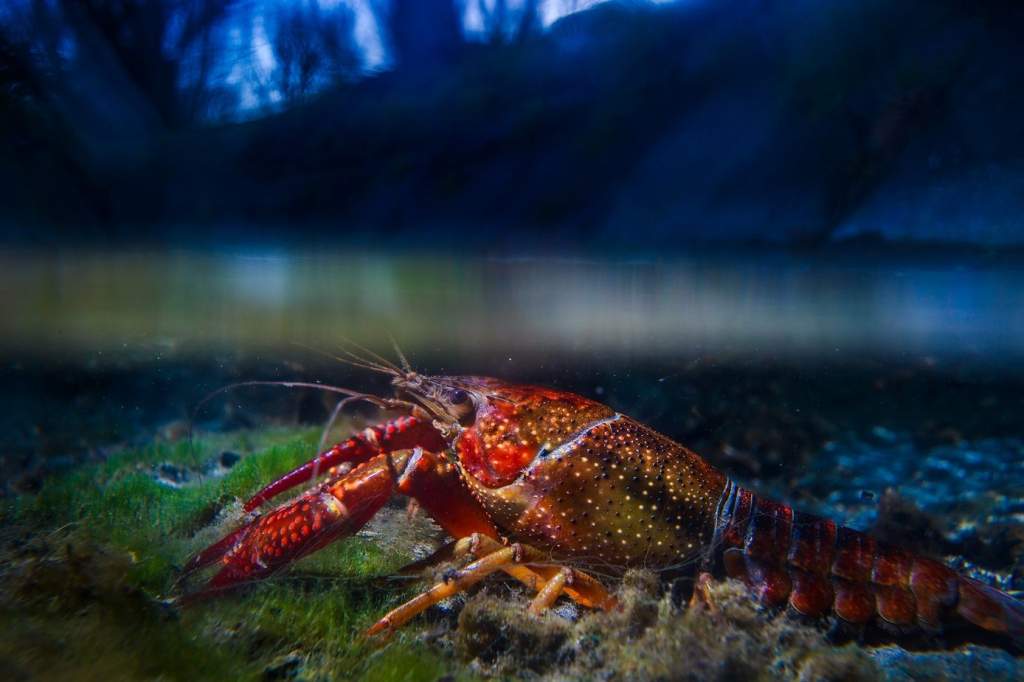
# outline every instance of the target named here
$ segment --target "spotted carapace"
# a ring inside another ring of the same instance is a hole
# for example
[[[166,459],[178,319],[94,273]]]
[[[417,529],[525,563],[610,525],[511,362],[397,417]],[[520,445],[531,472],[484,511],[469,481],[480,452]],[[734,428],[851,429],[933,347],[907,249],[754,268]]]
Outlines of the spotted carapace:
[[[395,629],[430,605],[472,585],[494,571],[503,571],[536,593],[529,610],[538,613],[564,595],[589,608],[614,608],[616,602],[602,581],[633,566],[669,572],[691,567],[702,575],[728,576],[743,581],[760,603],[854,629],[870,626],[898,632],[939,633],[951,625],[1006,639],[1014,647],[1024,642],[1024,605],[1004,592],[953,571],[942,563],[875,540],[865,534],[760,497],[734,483],[692,451],[603,404],[572,393],[481,377],[429,376],[391,366],[396,399],[370,398],[406,414],[357,433],[260,490],[244,506],[251,514],[238,529],[190,559],[187,574],[216,562],[220,566],[200,595],[269,576],[300,558],[361,529],[394,494],[410,496],[453,538],[446,556],[464,559],[466,565],[375,623],[370,634]],[[322,478],[303,494],[263,514],[254,510],[297,484]]]

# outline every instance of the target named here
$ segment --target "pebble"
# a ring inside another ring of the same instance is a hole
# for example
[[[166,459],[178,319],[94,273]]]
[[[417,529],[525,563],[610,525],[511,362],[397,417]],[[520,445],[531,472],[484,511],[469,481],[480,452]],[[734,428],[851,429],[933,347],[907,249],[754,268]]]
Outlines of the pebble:
[[[238,453],[231,451],[223,451],[220,456],[220,465],[225,468],[231,468],[240,461],[241,457]]]

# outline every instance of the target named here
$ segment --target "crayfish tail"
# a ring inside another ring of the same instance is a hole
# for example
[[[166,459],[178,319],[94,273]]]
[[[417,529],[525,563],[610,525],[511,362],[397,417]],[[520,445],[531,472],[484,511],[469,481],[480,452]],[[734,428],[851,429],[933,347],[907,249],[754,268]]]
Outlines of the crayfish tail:
[[[912,629],[937,634],[960,619],[973,627],[1010,640],[1017,647],[1024,645],[1024,603],[999,590],[958,573],[938,561],[918,556],[893,545],[877,541],[866,534],[761,498],[731,483],[724,495],[719,514],[716,540],[725,574],[744,581],[758,599],[767,606],[789,607],[805,617],[820,618],[833,615],[848,625],[861,626],[875,624],[893,631]]]
[[[967,621],[984,630],[1008,637],[1019,648],[1024,648],[1024,603],[1003,592],[965,576],[959,576],[958,597],[956,612]]]

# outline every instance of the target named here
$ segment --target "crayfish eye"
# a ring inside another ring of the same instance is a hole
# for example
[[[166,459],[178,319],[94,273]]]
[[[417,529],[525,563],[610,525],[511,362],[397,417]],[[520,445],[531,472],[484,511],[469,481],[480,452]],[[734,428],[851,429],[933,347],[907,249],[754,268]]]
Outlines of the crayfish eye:
[[[447,396],[449,406],[449,410],[453,416],[461,422],[467,421],[471,418],[475,411],[475,406],[471,397],[465,390],[455,388],[451,390]]]

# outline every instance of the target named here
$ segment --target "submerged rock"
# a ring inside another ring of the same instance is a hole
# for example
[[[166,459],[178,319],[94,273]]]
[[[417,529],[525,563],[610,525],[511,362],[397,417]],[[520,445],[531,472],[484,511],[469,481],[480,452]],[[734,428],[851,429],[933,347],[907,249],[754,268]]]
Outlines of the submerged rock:
[[[219,462],[220,466],[226,469],[230,469],[241,460],[241,455],[232,451],[223,451],[220,455]]]
[[[189,483],[193,477],[192,473],[187,469],[172,463],[166,462],[156,466],[154,473],[154,478],[159,483],[174,488],[180,487]]]
[[[717,681],[721,680],[868,681],[909,682],[919,680],[1024,680],[1024,661],[1003,650],[970,645],[947,651],[911,651],[898,646],[866,647],[853,643],[838,646],[829,641],[823,627],[765,611],[754,602],[743,585],[733,580],[712,584],[710,596],[717,610],[674,606],[671,591],[662,593],[656,574],[644,571],[628,572],[617,594],[623,608],[609,612],[589,612],[575,623],[550,612],[538,618],[526,614],[526,596],[512,598],[493,587],[469,599],[460,616],[455,638],[457,653],[481,674],[550,680],[670,680]]]
[[[539,618],[527,616],[525,599],[485,592],[469,600],[459,619],[455,650],[481,672],[501,676],[538,677],[544,679],[679,680],[877,680],[883,675],[878,665],[866,651],[854,645],[838,647],[829,643],[821,629],[795,622],[784,616],[772,617],[761,611],[740,584],[730,581],[715,585],[711,590],[717,613],[702,608],[680,609],[673,606],[670,594],[660,594],[655,574],[639,571],[627,574],[618,593],[622,608],[611,612],[589,613],[574,624],[551,612]]]
[[[297,677],[301,670],[303,660],[298,651],[294,651],[276,660],[265,668],[263,674],[263,679],[268,680],[279,680],[292,679]]]
[[[210,459],[203,465],[190,467],[171,462],[163,462],[154,467],[153,472],[154,480],[163,485],[173,488],[198,485],[207,479],[225,476],[243,457],[236,452],[227,450],[222,452],[217,456]]]
[[[914,682],[918,680],[974,680],[1007,681],[1024,679],[1024,663],[1004,651],[970,645],[958,650],[947,652],[912,652],[896,647],[886,647],[873,650],[871,654],[885,674],[885,679],[890,682]]]

